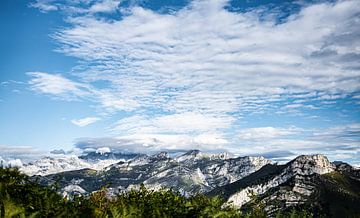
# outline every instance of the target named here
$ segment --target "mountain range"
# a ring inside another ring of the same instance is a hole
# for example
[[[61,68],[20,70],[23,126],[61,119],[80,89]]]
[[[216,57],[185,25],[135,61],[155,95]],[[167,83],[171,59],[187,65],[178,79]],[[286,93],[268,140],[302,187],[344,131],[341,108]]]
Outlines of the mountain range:
[[[192,150],[176,156],[163,152],[152,155],[140,154],[127,154],[107,152],[103,153],[92,152],[79,156],[47,157],[23,166],[20,170],[29,175],[35,180],[44,185],[51,185],[58,184],[63,195],[69,197],[77,194],[84,195],[98,191],[103,187],[107,187],[109,196],[121,192],[139,188],[141,184],[150,189],[157,190],[161,188],[169,188],[186,196],[199,193],[211,196],[219,196],[234,207],[246,209],[255,199],[263,204],[268,214],[273,215],[280,210],[289,210],[293,208],[310,208],[315,213],[338,217],[349,217],[355,214],[360,215],[360,170],[346,163],[340,162],[330,162],[324,155],[305,155],[299,156],[287,163],[281,165],[273,162],[263,157],[234,157],[228,153],[214,154],[204,153],[198,150]]]

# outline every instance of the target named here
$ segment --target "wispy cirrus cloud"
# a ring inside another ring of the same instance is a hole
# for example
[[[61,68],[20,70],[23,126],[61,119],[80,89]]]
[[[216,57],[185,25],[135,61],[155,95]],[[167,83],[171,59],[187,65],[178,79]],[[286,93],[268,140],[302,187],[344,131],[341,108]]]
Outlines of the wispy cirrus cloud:
[[[239,131],[238,136],[241,140],[248,140],[263,141],[267,139],[283,137],[283,136],[287,136],[296,134],[303,131],[302,129],[294,127],[284,128],[279,128],[268,126],[270,127],[260,127],[243,129]]]
[[[119,98],[119,95],[115,92],[108,88],[104,88],[100,89],[88,83],[71,80],[59,74],[54,74],[42,72],[28,72],[27,75],[29,75],[31,78],[28,83],[33,91],[39,93],[48,95],[53,98],[65,100],[70,101],[79,100],[83,100],[93,102],[99,108],[103,109],[106,113],[110,113],[121,110],[125,111],[134,109],[139,105],[132,100],[125,97],[123,98]]]
[[[213,116],[209,114],[205,114],[190,112],[176,114],[160,115],[155,117],[151,116],[147,116],[135,115],[131,117],[127,117],[116,122],[112,131],[118,134],[125,133],[175,133],[182,134],[186,133],[191,134],[198,134],[202,133],[215,132],[220,130],[229,128],[235,119],[230,116],[225,116],[219,117]]]
[[[45,13],[51,11],[55,11],[59,9],[57,5],[54,4],[54,1],[50,0],[39,0],[32,2],[28,5],[31,7],[39,9],[41,12]]]
[[[89,12],[94,13],[102,12],[103,13],[110,12],[114,12],[118,7],[120,3],[120,0],[103,0],[99,2],[94,4],[89,8]]]
[[[87,126],[100,120],[102,119],[98,117],[85,117],[87,118],[77,119],[72,119],[71,122],[72,123],[77,126],[82,127]]]
[[[316,93],[313,99],[319,101],[326,96],[348,96],[360,89],[358,64],[356,60],[359,32],[353,27],[358,25],[357,13],[360,9],[356,1],[349,0],[332,3],[320,3],[303,8],[300,12],[289,17],[285,22],[278,24],[275,17],[259,20],[259,10],[240,13],[229,12],[224,7],[228,1],[194,1],[188,6],[172,14],[161,14],[139,7],[130,8],[129,14],[118,20],[99,19],[91,16],[74,16],[67,19],[72,26],[57,32],[53,37],[62,44],[58,51],[85,60],[84,64],[79,66],[74,72],[78,79],[88,82],[97,81],[108,81],[111,85],[111,92],[116,93],[117,99],[113,100],[115,107],[124,99],[134,102],[131,111],[140,107],[157,108],[178,112],[198,110],[208,113],[222,113],[238,111],[266,109],[272,101],[281,101],[288,97],[296,97],[300,94]]]
[[[77,1],[69,0],[35,0],[29,4],[30,7],[39,9],[41,12],[45,13],[53,11],[61,11],[65,12],[69,14],[83,14],[106,13],[112,13],[116,11],[121,1],[119,0],[75,0]]]
[[[86,96],[88,93],[87,89],[87,85],[81,83],[75,82],[66,78],[59,74],[50,74],[42,72],[28,72],[27,74],[32,78],[29,82],[31,89],[37,92],[52,95],[50,96],[68,100],[77,99]]]

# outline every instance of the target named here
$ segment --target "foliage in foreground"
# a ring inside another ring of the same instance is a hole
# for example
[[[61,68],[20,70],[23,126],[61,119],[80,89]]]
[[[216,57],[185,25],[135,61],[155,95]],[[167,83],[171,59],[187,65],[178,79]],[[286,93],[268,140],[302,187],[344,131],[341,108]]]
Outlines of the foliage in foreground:
[[[142,186],[139,190],[134,190],[120,194],[113,198],[107,198],[106,188],[100,191],[92,194],[88,197],[75,196],[72,200],[67,200],[57,193],[55,187],[45,187],[41,186],[35,182],[30,181],[28,176],[21,174],[17,169],[11,168],[0,168],[0,218],[17,217],[100,217],[108,218],[131,217],[219,217],[246,217],[250,218],[255,217],[266,217],[263,205],[257,203],[254,197],[252,209],[245,213],[230,206],[224,206],[224,202],[220,199],[216,197],[207,197],[203,195],[196,195],[189,197],[185,197],[169,190],[151,191]],[[294,218],[311,217],[308,213],[292,211],[291,213],[279,214],[275,217],[290,217]]]

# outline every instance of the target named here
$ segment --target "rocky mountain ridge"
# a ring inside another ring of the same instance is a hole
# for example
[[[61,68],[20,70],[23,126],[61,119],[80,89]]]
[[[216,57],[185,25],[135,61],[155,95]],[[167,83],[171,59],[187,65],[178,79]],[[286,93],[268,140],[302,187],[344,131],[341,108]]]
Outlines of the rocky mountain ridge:
[[[285,165],[284,169],[283,169],[276,175],[272,178],[263,182],[249,186],[233,194],[229,197],[228,202],[232,204],[237,207],[240,207],[244,204],[250,201],[251,194],[259,195],[263,194],[272,188],[276,187],[286,182],[293,177],[297,181],[294,185],[293,191],[300,194],[309,196],[312,192],[311,188],[309,188],[298,181],[302,181],[303,176],[308,176],[313,174],[317,174],[321,175],[327,173],[334,172],[335,166],[329,162],[325,156],[321,155],[311,155],[307,156],[303,155],[296,158],[292,161]]]
[[[314,211],[325,211],[325,213],[334,214],[346,213],[350,215],[358,211],[344,209],[349,205],[353,208],[360,208],[360,170],[348,164],[341,162],[330,162],[324,155],[302,155],[287,163],[282,165],[272,162],[263,157],[234,157],[229,154],[209,154],[196,150],[192,150],[177,156],[164,152],[152,155],[138,154],[93,154],[81,157],[72,157],[68,159],[56,159],[47,158],[26,166],[29,173],[37,172],[33,179],[45,185],[59,184],[63,195],[69,197],[76,194],[85,195],[98,191],[103,187],[107,187],[109,196],[121,192],[139,188],[141,184],[150,189],[157,190],[161,188],[168,188],[179,192],[185,196],[200,193],[212,196],[216,195],[224,199],[227,203],[239,208],[244,208],[253,203],[253,195],[257,197],[265,206],[269,214],[274,214],[278,211],[294,207],[315,207]],[[52,168],[48,166],[54,167],[62,172],[50,174]],[[29,171],[30,167],[36,166],[34,171]],[[72,168],[67,168],[67,164],[73,164]],[[343,199],[335,205],[336,199]],[[333,205],[330,209],[328,205]],[[46,167],[41,168],[42,164]]]
[[[275,213],[280,210],[286,210],[292,207],[303,208],[312,208],[311,211],[319,212],[319,214],[326,214],[330,217],[348,217],[354,214],[360,214],[360,170],[353,167],[345,163],[338,164],[332,163],[323,155],[302,155],[284,165],[267,165],[250,175],[233,183],[228,184],[224,186],[216,188],[209,193],[209,195],[220,195],[230,204],[238,208],[243,208],[252,203],[254,196],[263,204],[270,215]]]
[[[232,158],[227,154],[208,154],[194,150],[175,157],[170,157],[168,153],[164,152],[152,155],[138,154],[134,158],[127,160],[122,160],[98,170],[91,168],[87,168],[68,171],[42,176],[37,176],[43,184],[51,184],[58,180],[63,190],[65,195],[71,195],[68,186],[76,187],[77,190],[83,189],[87,194],[98,190],[102,187],[107,186],[113,193],[138,187],[142,184],[151,189],[158,189],[164,187],[173,189],[186,195],[196,193],[204,193],[210,191],[214,188],[236,181],[256,171],[265,165],[272,162],[262,157],[240,157]]]
[[[101,170],[113,164],[117,163],[121,161],[127,161],[137,156],[139,154],[128,154],[108,152],[104,153],[94,152],[90,152],[79,156],[75,155],[63,155],[47,156],[35,161],[20,166],[20,171],[30,176],[37,175],[44,176],[63,172],[76,170],[87,169]]]

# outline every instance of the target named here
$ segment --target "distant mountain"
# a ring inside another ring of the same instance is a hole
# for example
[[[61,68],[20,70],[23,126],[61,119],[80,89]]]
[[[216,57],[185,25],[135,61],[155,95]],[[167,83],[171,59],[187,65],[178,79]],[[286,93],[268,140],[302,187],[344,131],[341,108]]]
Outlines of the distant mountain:
[[[256,171],[265,165],[271,162],[263,157],[244,157],[230,158],[230,154],[208,154],[193,150],[177,157],[171,158],[165,151],[151,156],[143,154],[138,154],[134,158],[127,161],[120,161],[109,166],[99,170],[87,169],[82,169],[74,171],[68,171],[40,177],[40,181],[44,184],[51,184],[58,180],[66,195],[70,193],[67,187],[76,185],[77,189],[81,188],[88,193],[99,190],[102,186],[107,186],[111,191],[116,192],[133,188],[137,188],[142,183],[147,187],[153,189],[158,189],[162,187],[171,188],[186,195],[200,192],[203,193],[210,191],[216,187],[222,186],[238,180]]]
[[[112,164],[116,163],[120,161],[126,161],[134,157],[138,154],[129,154],[109,152],[102,153],[98,152],[90,152],[81,156],[71,155],[60,155],[49,157],[45,157],[41,159],[31,162],[20,167],[20,171],[28,175],[41,175],[43,176],[51,174],[60,173],[66,171],[85,169],[89,168],[90,169],[100,170]]]
[[[326,157],[321,155],[312,155],[308,156],[300,156],[284,165],[266,165],[259,170],[237,181],[215,189],[208,193],[210,196],[219,195],[226,199],[231,204],[237,207],[241,207],[246,208],[250,201],[253,194],[265,205],[269,214],[275,215],[277,211],[281,210],[283,211],[292,208],[304,208],[315,213],[321,214],[325,214],[330,217],[357,217],[353,215],[360,215],[360,171],[345,163],[331,164]]]

